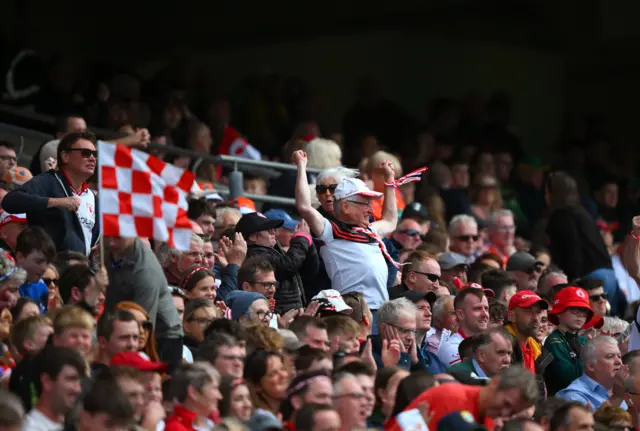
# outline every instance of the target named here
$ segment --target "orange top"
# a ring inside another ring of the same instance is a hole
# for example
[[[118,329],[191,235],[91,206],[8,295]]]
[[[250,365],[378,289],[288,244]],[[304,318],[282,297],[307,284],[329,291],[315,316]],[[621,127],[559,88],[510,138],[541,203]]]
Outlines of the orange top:
[[[382,213],[384,198],[372,200],[373,214],[375,220],[380,220],[382,217]],[[395,191],[396,198],[396,202],[398,211],[400,211],[404,209],[406,205],[401,194],[399,189],[397,187]]]
[[[441,419],[448,414],[458,411],[466,410],[472,414],[477,422],[484,425],[489,431],[494,430],[494,422],[489,418],[484,418],[480,417],[479,406],[479,399],[480,393],[483,387],[477,386],[472,386],[456,383],[446,383],[439,386],[428,389],[411,402],[405,411],[417,408],[420,404],[427,403],[430,411],[433,413],[433,417],[428,426],[431,431],[437,429],[438,424]],[[394,417],[385,422],[385,431],[402,431]]]

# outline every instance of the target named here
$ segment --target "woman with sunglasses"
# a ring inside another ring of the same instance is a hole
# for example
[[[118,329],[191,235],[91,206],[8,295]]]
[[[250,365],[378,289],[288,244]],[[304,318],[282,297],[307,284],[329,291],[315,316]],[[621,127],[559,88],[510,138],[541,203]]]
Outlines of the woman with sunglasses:
[[[47,268],[42,277],[42,281],[44,282],[47,287],[49,291],[48,300],[48,310],[50,311],[60,307],[63,305],[63,302],[58,288],[59,284],[59,274],[57,268],[51,263]]]
[[[140,334],[139,351],[145,354],[150,361],[157,362],[161,361],[157,352],[155,330],[154,332],[153,324],[149,319],[148,315],[144,309],[139,305],[133,302],[128,301],[124,301],[116,304],[116,309],[126,310],[132,313],[135,317],[140,327]]]

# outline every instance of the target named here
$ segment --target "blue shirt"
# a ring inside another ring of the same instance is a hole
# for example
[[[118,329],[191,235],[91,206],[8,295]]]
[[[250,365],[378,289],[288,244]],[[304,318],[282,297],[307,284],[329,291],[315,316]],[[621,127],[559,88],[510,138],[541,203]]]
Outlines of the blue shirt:
[[[19,291],[21,296],[27,297],[35,301],[39,305],[41,313],[46,313],[48,306],[48,296],[49,292],[47,287],[42,280],[38,280],[40,281],[31,283],[27,282],[20,286]]]
[[[489,378],[486,374],[482,369],[479,364],[475,359],[472,359],[472,363],[476,371],[476,375],[479,377],[484,378]]]
[[[581,403],[588,407],[591,411],[597,410],[602,404],[602,403],[610,398],[609,391],[586,374],[584,374],[575,380],[567,387],[557,392],[555,396],[570,401],[576,401]],[[627,410],[627,405],[623,401],[620,407]]]

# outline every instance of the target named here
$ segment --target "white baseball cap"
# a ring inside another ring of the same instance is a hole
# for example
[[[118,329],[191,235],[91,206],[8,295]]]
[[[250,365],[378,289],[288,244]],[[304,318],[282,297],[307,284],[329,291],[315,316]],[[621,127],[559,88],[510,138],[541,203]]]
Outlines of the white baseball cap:
[[[8,224],[13,222],[20,223],[27,223],[27,218],[26,214],[11,214],[5,211],[1,211],[3,212],[0,215],[0,228],[3,227]]]
[[[382,197],[384,193],[377,192],[370,190],[364,182],[356,178],[344,178],[337,186],[334,193],[334,200],[341,200],[356,195],[377,199]]]
[[[341,313],[349,314],[354,310],[349,306],[348,306],[338,291],[333,289],[326,289],[328,290],[323,290],[313,297],[311,301],[323,299],[327,301],[335,311]]]

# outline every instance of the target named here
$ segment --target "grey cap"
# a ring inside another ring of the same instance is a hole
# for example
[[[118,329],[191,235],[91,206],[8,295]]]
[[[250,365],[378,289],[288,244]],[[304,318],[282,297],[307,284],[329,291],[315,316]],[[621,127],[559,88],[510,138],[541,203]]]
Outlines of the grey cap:
[[[461,265],[467,266],[466,258],[462,255],[458,253],[452,252],[446,252],[442,253],[438,259],[438,262],[442,270],[449,270]]]
[[[535,259],[536,258],[527,252],[519,251],[510,256],[507,262],[506,267],[506,271],[518,271],[527,272],[531,270],[538,264],[542,264],[543,263]]]

